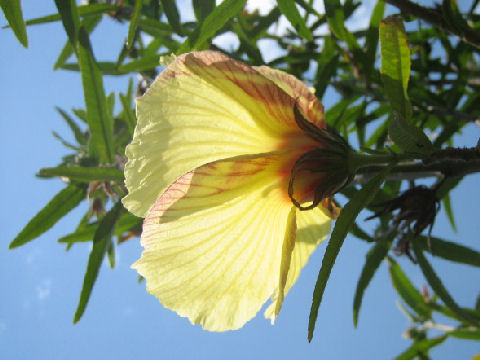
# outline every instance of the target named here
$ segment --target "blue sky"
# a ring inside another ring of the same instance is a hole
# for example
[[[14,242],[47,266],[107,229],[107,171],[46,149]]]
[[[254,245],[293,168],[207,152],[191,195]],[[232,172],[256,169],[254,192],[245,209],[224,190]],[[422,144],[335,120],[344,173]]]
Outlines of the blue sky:
[[[56,165],[60,157],[69,153],[50,133],[55,131],[69,138],[69,131],[53,107],[58,106],[66,110],[83,106],[83,95],[79,73],[52,70],[56,58],[67,38],[60,23],[28,28],[29,49],[22,48],[9,30],[0,30],[2,53],[0,57],[0,132],[3,136],[0,145],[2,175],[0,185],[3,190],[0,212],[3,225],[0,246],[0,282],[2,289],[0,304],[0,358],[5,359],[69,359],[104,358],[125,359],[149,357],[171,359],[289,359],[293,357],[330,359],[358,358],[379,359],[392,358],[407,348],[410,342],[400,336],[409,324],[394,303],[398,298],[391,286],[386,265],[382,266],[366,293],[359,320],[359,328],[354,330],[352,320],[352,301],[356,283],[369,247],[357,239],[348,237],[332,273],[319,314],[314,340],[309,345],[306,339],[307,322],[313,287],[326,245],[320,246],[290,293],[274,326],[260,314],[239,331],[220,333],[206,332],[166,309],[137,282],[137,274],[129,266],[140,257],[141,249],[137,238],[117,247],[117,267],[112,270],[105,264],[102,268],[84,317],[77,325],[72,324],[90,248],[88,244],[76,245],[68,253],[56,240],[72,229],[85,209],[83,205],[35,241],[13,251],[8,250],[8,244],[32,216],[36,214],[63,185],[59,180],[39,180],[33,176],[40,167]],[[455,235],[450,228],[442,211],[438,217],[433,234],[479,249],[478,236],[480,229],[477,204],[479,175],[467,177],[453,193],[453,201],[459,232]],[[479,271],[466,266],[454,265],[435,259],[431,259],[441,278],[461,305],[472,306],[478,293]],[[97,60],[108,60],[117,55],[128,28],[105,18],[102,28],[91,38]],[[432,354],[434,359],[470,359],[478,350],[478,343],[456,340],[448,341]],[[31,18],[54,12],[53,2],[24,1],[25,18]],[[419,270],[405,258],[398,258],[418,288],[425,283]],[[472,125],[463,136],[457,138],[459,144],[474,145],[480,134],[479,128]],[[105,79],[106,91],[124,90],[129,79],[109,77]],[[332,100],[326,98],[325,103],[327,109]],[[449,324],[447,320],[439,318],[439,322]],[[0,25],[6,24],[1,14]]]

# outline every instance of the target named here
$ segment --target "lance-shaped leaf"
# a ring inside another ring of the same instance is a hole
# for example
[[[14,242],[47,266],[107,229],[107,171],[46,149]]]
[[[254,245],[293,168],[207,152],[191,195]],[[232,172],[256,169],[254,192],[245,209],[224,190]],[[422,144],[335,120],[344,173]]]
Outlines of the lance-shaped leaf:
[[[303,17],[302,17],[295,4],[295,1],[291,0],[278,0],[278,6],[280,10],[285,16],[293,27],[297,30],[298,34],[305,39],[311,41],[314,39],[310,30],[307,26]]]
[[[84,312],[90,297],[92,289],[97,277],[107,249],[116,222],[123,208],[119,200],[107,213],[101,221],[94,235],[92,251],[91,250],[80,296],[80,299],[75,314],[73,322],[75,323],[79,321]]]
[[[63,25],[67,34],[72,45],[76,46],[78,38],[78,34],[80,26],[80,20],[76,5],[75,0],[54,0],[62,20]]]
[[[74,232],[70,234],[64,236],[57,240],[61,243],[66,243],[85,242],[92,241],[95,233],[99,225],[98,221],[80,227]],[[119,236],[126,232],[134,230],[140,228],[144,219],[135,216],[128,213],[124,213],[117,222],[113,233],[115,236]]]
[[[447,194],[443,199],[442,201],[444,208],[446,214],[450,224],[452,228],[455,233],[457,232],[457,229],[453,212],[451,203],[451,199],[450,194]]]
[[[128,49],[132,48],[137,27],[138,20],[141,12],[143,1],[141,0],[136,0],[135,3],[134,11],[131,19],[128,31],[127,45]]]
[[[160,0],[163,8],[163,10],[167,18],[169,23],[178,35],[183,35],[183,30],[181,25],[179,13],[177,7],[175,3],[175,0]]]
[[[136,124],[136,120],[134,112],[131,107],[130,99],[126,96],[122,94],[119,94],[119,97],[122,104],[123,112],[125,116],[129,130],[130,135],[133,135],[134,129]]]
[[[84,182],[99,181],[117,181],[122,182],[124,178],[123,172],[117,168],[109,167],[92,167],[70,166],[61,166],[57,167],[42,168],[38,175],[42,177],[52,177],[57,176],[62,177],[66,177],[74,181]]]
[[[400,296],[407,305],[419,315],[428,320],[431,316],[431,311],[427,305],[421,293],[417,290],[403,271],[396,261],[389,257],[389,270],[391,278],[392,284]]]
[[[159,65],[160,55],[156,54],[151,54],[153,55],[146,56],[134,61],[129,62],[118,67],[118,73],[125,74],[131,72],[137,72],[149,70],[153,69]]]
[[[308,341],[312,339],[319,308],[327,282],[336,259],[346,236],[361,210],[370,203],[392,167],[387,167],[372,179],[359,191],[355,195],[345,206],[337,220],[329,242],[327,246],[325,254],[323,258],[321,268],[318,275],[314,290],[312,304],[309,318],[308,335]]]
[[[346,36],[345,37],[344,14],[343,7],[339,0],[325,0],[324,2],[326,15],[327,17],[327,21],[334,35],[340,39],[345,40]]]
[[[370,72],[374,70],[376,53],[378,44],[379,36],[379,28],[380,22],[384,16],[385,4],[384,0],[379,0],[375,6],[371,16],[370,21],[369,28],[367,29],[365,47],[366,54],[365,55],[365,63],[367,71]]]
[[[459,339],[472,340],[480,341],[480,330],[468,329],[455,329],[457,330],[450,331],[447,335],[452,336]]]
[[[434,237],[429,238],[421,236],[415,240],[419,247],[423,250],[429,251],[434,255],[447,260],[463,264],[480,267],[480,252],[465,246],[452,242],[447,241]]]
[[[392,241],[379,240],[369,251],[366,256],[366,261],[357,284],[356,293],[355,291],[353,306],[353,318],[354,326],[357,327],[358,316],[362,302],[363,296],[366,289],[370,282],[389,250]]]
[[[81,148],[70,143],[64,139],[57,133],[54,130],[52,133],[54,137],[62,143],[66,147],[76,151],[82,151],[82,149]]]
[[[75,51],[75,50],[70,40],[67,40],[53,67],[55,71],[56,70],[63,66],[68,59]],[[81,24],[85,27],[86,31],[90,34],[95,28],[99,23],[103,17],[100,15],[91,16],[84,18]]]
[[[442,335],[442,336],[430,339],[423,340],[414,342],[408,349],[395,358],[395,360],[408,360],[416,358],[421,352],[423,354],[432,348],[443,343],[446,339],[448,335]]]
[[[190,50],[197,49],[209,38],[215,35],[216,32],[225,25],[228,21],[242,10],[247,0],[225,0],[212,11],[203,22],[201,22],[197,28],[193,31],[176,53],[184,53]]]
[[[216,1],[214,0],[193,0],[192,3],[195,16],[199,22],[201,22],[212,12],[215,7]]]
[[[352,52],[356,52],[359,47],[357,42],[353,34],[349,32],[345,25],[346,16],[346,12],[344,12],[346,5],[345,6],[341,4],[340,0],[325,0],[324,2],[327,21],[333,34],[338,38],[346,42],[349,48]]]
[[[277,22],[281,14],[280,9],[279,11],[278,7],[274,7],[270,12],[259,20],[255,27],[250,30],[252,31],[249,31],[249,36],[250,34],[252,40],[258,40],[268,29],[273,23]]]
[[[324,46],[323,51],[319,54],[317,72],[315,80],[315,95],[320,99],[322,98],[331,79],[336,74],[339,58],[335,50],[335,46],[332,39],[329,37],[327,37],[324,42]]]
[[[447,306],[460,318],[467,322],[472,324],[476,326],[480,326],[480,320],[468,312],[463,311],[453,298],[449,293],[436,273],[424,255],[420,245],[414,240],[412,243],[415,256],[420,267],[425,277],[432,289]]]
[[[8,248],[12,249],[22,245],[36,238],[51,228],[54,224],[78,205],[85,197],[86,187],[75,184],[70,184],[51,199],[49,203],[39,212],[34,216],[10,244]]]
[[[444,315],[445,316],[460,322],[463,322],[463,319],[461,318],[449,308],[447,306],[441,305],[435,302],[430,301],[428,304],[429,308]],[[480,311],[468,308],[462,307],[461,306],[462,311],[470,314],[472,318],[475,318],[480,320]]]
[[[107,62],[96,62],[96,66],[99,71],[100,69],[100,73],[104,75],[123,75],[126,73],[124,72],[119,70],[115,62],[105,61]],[[80,71],[81,73],[81,65],[78,63],[64,63],[60,68],[64,70],[75,71]]]
[[[82,76],[82,80],[89,127],[91,134],[89,144],[90,155],[96,158],[102,163],[111,163],[114,159],[113,136],[113,118],[109,115],[103,85],[102,75],[94,58],[88,35],[84,27],[81,27],[79,33],[79,63]]]
[[[107,255],[109,262],[110,268],[114,269],[116,261],[115,256],[115,245],[113,239],[110,239],[110,240],[107,245]]]
[[[24,47],[28,47],[28,42],[26,28],[23,18],[21,4],[21,0],[0,0],[0,7],[2,8],[4,15],[18,40]]]
[[[447,0],[442,0],[442,14],[445,21],[449,24],[452,29],[455,29],[455,32],[461,35],[472,30],[468,24],[462,16],[457,5],[457,1]]]
[[[68,115],[64,110],[58,107],[54,107],[57,111],[62,117],[66,122],[69,127],[73,133],[76,140],[78,144],[82,145],[86,145],[88,140],[87,136],[86,136],[82,130],[77,124],[73,118]]]
[[[391,120],[389,130],[389,134],[393,141],[405,151],[411,152],[424,153],[429,152],[432,148],[432,144],[425,134],[418,128],[410,122],[412,114],[412,108],[407,93],[408,83],[410,75],[410,50],[407,41],[405,30],[401,19],[395,17],[391,17],[382,21],[380,25],[380,33],[382,64],[381,72],[384,84],[384,92],[391,105],[394,116]]]
[[[88,5],[81,5],[77,7],[77,12],[80,17],[108,13],[114,12],[121,8],[117,5],[101,4],[92,4]],[[58,21],[62,19],[60,14],[56,13],[57,14],[53,14],[41,17],[28,20],[24,23],[27,25],[34,25],[47,23],[54,22]],[[7,2],[11,0],[9,0],[2,0]]]

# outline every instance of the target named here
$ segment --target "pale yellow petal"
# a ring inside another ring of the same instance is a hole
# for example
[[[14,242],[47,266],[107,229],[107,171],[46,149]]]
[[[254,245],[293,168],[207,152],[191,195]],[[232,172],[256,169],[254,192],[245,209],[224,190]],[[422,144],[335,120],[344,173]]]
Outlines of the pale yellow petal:
[[[265,66],[253,67],[263,75],[273,81],[278,86],[288,94],[295,99],[308,120],[309,120],[320,128],[325,128],[325,118],[323,105],[318,100],[316,97],[304,83],[293,76],[284,72]]]
[[[285,294],[285,288],[291,263],[292,253],[295,247],[296,233],[297,228],[296,223],[296,208],[292,207],[288,216],[286,224],[287,224],[286,229],[285,237],[282,248],[282,256],[280,266],[280,271],[279,276],[278,287],[274,293],[275,304],[274,316],[277,317],[281,309]]]
[[[257,313],[278,287],[280,276],[283,243],[292,219],[290,214],[292,206],[285,194],[286,179],[279,178],[278,173],[281,166],[282,154],[259,158],[245,157],[227,161],[220,161],[203,166],[179,179],[157,201],[150,211],[144,223],[142,242],[144,250],[141,258],[134,266],[140,274],[146,278],[147,290],[158,298],[164,306],[211,331],[222,331],[241,327]],[[288,277],[285,282],[288,288]]]
[[[298,148],[299,144],[310,148],[316,145],[299,130],[295,122],[293,112],[295,100],[271,81],[251,67],[233,60],[218,52],[205,51],[181,55],[162,72],[142,98],[137,99],[137,124],[132,142],[126,149],[128,161],[125,167],[126,185],[130,193],[122,200],[127,209],[138,216],[144,216],[159,196],[179,177],[203,164],[242,155],[267,153],[281,149]]]
[[[297,228],[295,246],[292,253],[288,274],[284,289],[284,297],[296,281],[302,269],[306,264],[310,256],[320,243],[326,239],[330,232],[331,226],[331,220],[328,212],[321,208],[315,208],[308,211],[302,211],[296,210],[296,216]],[[272,324],[278,314],[275,311],[279,298],[275,297],[273,302],[267,309],[265,313],[265,317],[271,319]]]

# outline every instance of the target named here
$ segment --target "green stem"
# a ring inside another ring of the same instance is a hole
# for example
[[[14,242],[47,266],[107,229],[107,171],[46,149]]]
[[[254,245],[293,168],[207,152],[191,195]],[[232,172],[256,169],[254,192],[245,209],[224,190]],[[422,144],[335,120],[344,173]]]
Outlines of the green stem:
[[[350,155],[351,168],[356,172],[356,182],[362,183],[381,171],[388,164],[400,162],[394,166],[389,175],[390,179],[401,179],[410,180],[418,178],[447,176],[452,177],[459,177],[474,173],[480,172],[480,149],[474,148],[449,148],[438,150],[428,155],[414,154],[391,154],[368,155],[355,153]]]
[[[358,171],[358,169],[374,165],[383,164],[387,164],[396,163],[400,161],[410,161],[414,160],[419,159],[420,154],[409,154],[405,153],[401,154],[392,153],[380,154],[373,154],[369,155],[365,154],[360,154],[356,152],[349,153],[349,160],[350,166],[353,171]]]

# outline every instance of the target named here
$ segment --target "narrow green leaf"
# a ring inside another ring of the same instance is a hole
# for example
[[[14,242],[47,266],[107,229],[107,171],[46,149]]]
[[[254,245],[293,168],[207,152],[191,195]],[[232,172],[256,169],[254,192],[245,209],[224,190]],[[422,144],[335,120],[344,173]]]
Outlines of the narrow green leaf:
[[[66,177],[74,181],[86,182],[97,181],[117,181],[122,182],[124,179],[123,172],[117,168],[109,167],[91,167],[69,166],[60,166],[58,167],[42,168],[39,172],[39,176],[44,177],[53,177],[55,176]]]
[[[439,345],[445,341],[448,335],[443,335],[435,338],[422,340],[414,342],[408,349],[394,359],[397,360],[410,360],[416,358],[419,353],[423,353],[438,345]]]
[[[463,319],[458,317],[458,315],[451,310],[451,309],[446,306],[441,305],[430,301],[428,304],[429,308],[444,315],[445,316],[463,323]],[[461,307],[462,311],[462,312],[470,314],[472,318],[475,318],[480,321],[480,311],[475,310],[468,308]]]
[[[28,223],[10,244],[8,248],[12,249],[18,247],[36,238],[48,230],[64,216],[77,206],[85,197],[86,187],[74,184],[70,184],[53,197],[46,206],[31,219]]]
[[[379,38],[379,27],[380,23],[383,18],[385,9],[385,3],[383,0],[379,0],[375,6],[371,16],[370,21],[369,27],[366,34],[365,52],[365,62],[366,68],[368,72],[373,71],[375,64],[375,60],[376,54]]]
[[[79,152],[83,150],[81,148],[70,143],[61,137],[57,132],[53,131],[52,130],[52,135],[58,140],[66,147]]]
[[[438,199],[443,199],[447,194],[448,196],[449,192],[457,186],[463,178],[464,177],[448,177],[443,180],[441,184],[438,188],[436,193]]]
[[[122,104],[123,112],[127,121],[128,126],[130,134],[133,135],[133,133],[136,123],[136,119],[134,111],[132,110],[130,101],[127,97],[122,94],[119,94],[120,100]]]
[[[363,296],[366,289],[378,268],[387,254],[389,250],[391,243],[390,241],[378,241],[369,251],[366,256],[366,261],[361,273],[359,279],[357,283],[356,291],[354,296],[353,309],[353,318],[354,326],[357,327],[358,316],[362,302]]]
[[[446,241],[432,236],[428,241],[428,237],[421,236],[415,240],[421,249],[431,252],[435,256],[451,261],[472,266],[480,267],[480,252],[465,246],[452,242]]]
[[[328,110],[327,111],[325,115],[326,119],[328,125],[335,127],[334,124],[338,124],[346,111],[350,105],[354,103],[358,98],[356,97],[352,97],[354,98],[345,99],[341,100],[338,102]]]
[[[76,5],[75,0],[54,0],[62,20],[63,25],[70,41],[72,45],[76,46],[78,39],[78,34],[80,26],[80,20]]]
[[[93,246],[89,258],[80,296],[80,299],[74,317],[73,323],[77,323],[83,315],[91,294],[95,282],[97,277],[107,249],[108,244],[111,239],[111,235],[117,220],[120,215],[123,208],[119,200],[102,219],[94,235]]]
[[[192,3],[194,11],[195,16],[199,22],[201,22],[207,18],[208,16],[213,10],[215,8],[216,2],[215,0],[193,0]]]
[[[249,36],[250,35],[252,40],[259,40],[260,37],[264,34],[273,23],[277,22],[281,14],[280,9],[279,11],[278,7],[274,7],[268,14],[261,18],[254,28],[249,32]]]
[[[424,255],[421,247],[416,241],[412,241],[413,248],[415,255],[417,261],[425,277],[432,289],[439,297],[444,303],[447,306],[460,318],[476,326],[479,326],[480,322],[474,317],[469,313],[466,312],[461,309],[449,293],[436,273]]]
[[[410,52],[403,23],[398,17],[391,17],[382,21],[380,25],[380,38],[381,44],[382,66],[381,71],[384,84],[384,88],[385,94],[391,105],[394,116],[390,121],[389,134],[393,141],[405,151],[424,153],[432,150],[432,144],[426,135],[418,128],[410,122],[412,114],[412,108],[407,93],[408,83],[410,75]]]
[[[354,223],[352,226],[351,230],[350,228],[350,233],[359,239],[365,240],[367,242],[373,242],[375,241],[372,236],[371,236],[364,231],[364,230],[359,227],[357,223]]]
[[[323,49],[319,55],[318,61],[317,72],[315,78],[315,93],[318,99],[322,99],[323,96],[330,82],[330,79],[335,76],[337,69],[339,61],[338,55],[336,54],[334,42],[331,38],[327,37],[324,42],[324,46]]]
[[[133,14],[131,18],[129,27],[128,32],[127,45],[128,49],[131,49],[133,45],[137,27],[138,20],[141,12],[143,0],[136,0]]]
[[[452,228],[455,233],[457,232],[457,229],[453,212],[451,204],[451,201],[450,194],[447,194],[442,200],[444,208],[446,214],[450,224]]]
[[[327,21],[331,29],[335,36],[342,40],[346,39],[344,22],[345,22],[343,7],[339,0],[325,0],[324,2],[325,8],[325,12],[327,17]]]
[[[310,4],[303,0],[295,0],[296,3],[304,9],[307,13],[315,15],[317,18],[321,18],[324,16],[321,14]]]
[[[26,29],[26,25],[23,19],[21,4],[21,0],[0,0],[0,6],[2,9],[5,17],[19,42],[26,48],[28,47],[28,42]]]
[[[122,7],[117,5],[101,4],[91,4],[89,5],[81,5],[77,7],[77,11],[80,17],[86,16],[95,15],[114,12]],[[27,25],[34,25],[47,23],[54,22],[61,20],[61,15],[57,13],[41,17],[28,20],[24,23]],[[11,1],[9,0],[1,0],[4,1]]]
[[[83,109],[71,108],[72,112],[82,121],[86,124],[88,125],[87,112]]]
[[[307,26],[304,19],[301,15],[297,8],[294,0],[278,0],[277,3],[280,10],[290,23],[297,31],[300,36],[309,41],[313,40],[312,34],[310,30]]]
[[[64,236],[57,240],[60,243],[68,243],[85,242],[92,241],[97,228],[98,228],[99,222],[94,222],[83,226],[78,228],[72,233]],[[119,236],[129,231],[135,230],[142,226],[143,219],[132,215],[128,212],[124,212],[117,222],[114,231],[114,235]]]
[[[63,48],[54,65],[54,70],[56,70],[63,66],[69,58],[75,51],[75,50],[70,41],[68,39]],[[83,19],[82,24],[86,30],[89,34],[93,31],[102,19],[102,15],[97,15],[95,16],[90,16]]]
[[[144,57],[137,60],[132,61],[122,65],[118,67],[118,72],[124,74],[132,72],[137,72],[149,70],[153,69],[159,65],[160,55],[156,54]]]
[[[117,64],[114,62],[107,61],[105,62],[96,62],[96,67],[100,72],[101,75],[125,75],[126,73],[121,71],[117,68]],[[64,63],[60,68],[64,70],[81,72],[81,67],[79,63]]]
[[[138,26],[142,27],[142,29],[146,31],[148,30],[157,32],[159,34],[166,35],[170,34],[174,31],[173,30],[170,24],[163,22],[150,18],[140,18],[138,21]]]
[[[187,52],[198,48],[211,37],[213,37],[217,31],[223,27],[228,21],[242,10],[247,0],[225,0],[212,11],[203,22],[201,22],[197,28],[193,31],[182,45],[177,52],[179,54]]]
[[[163,8],[163,10],[167,18],[169,23],[178,35],[183,35],[183,29],[181,25],[179,13],[177,7],[175,3],[175,0],[160,0]]]
[[[108,243],[107,248],[107,254],[109,262],[110,268],[114,269],[116,261],[115,256],[115,246],[112,238]]]
[[[323,258],[322,263],[314,289],[311,309],[309,318],[308,335],[308,341],[312,339],[319,308],[328,279],[337,256],[348,232],[354,223],[356,218],[360,212],[373,198],[391,169],[391,167],[387,167],[362,187],[362,189],[356,193],[354,197],[347,203],[337,219]]]
[[[455,313],[448,307],[432,301],[431,300],[428,304],[428,305],[432,310],[441,314],[447,317],[455,320],[459,322],[464,323],[465,321]],[[475,310],[469,308],[461,307],[462,311],[471,315],[471,317],[476,319],[480,321],[480,311]],[[435,294],[435,298],[439,298],[436,296]]]
[[[400,296],[410,308],[425,319],[429,319],[431,316],[431,312],[424,299],[420,292],[416,289],[409,279],[398,264],[398,263],[391,258],[389,258],[389,270],[391,278],[392,284]]]
[[[442,11],[444,20],[454,29],[456,29],[456,32],[463,35],[465,32],[469,30],[469,25],[462,16],[459,10],[456,0],[442,0]]]
[[[56,110],[62,117],[64,119],[74,135],[76,142],[81,145],[86,145],[88,140],[87,136],[85,134],[82,130],[77,124],[73,118],[68,115],[65,111],[58,107],[55,107]]]
[[[108,113],[107,105],[103,85],[102,75],[94,58],[88,35],[83,26],[81,26],[79,34],[79,61],[82,77],[89,129],[91,134],[89,143],[90,155],[98,159],[102,163],[111,163],[114,159],[113,136],[113,122]]]
[[[472,340],[480,341],[480,330],[476,330],[472,329],[473,330],[465,329],[457,329],[449,332],[448,331],[448,335],[459,339]]]

